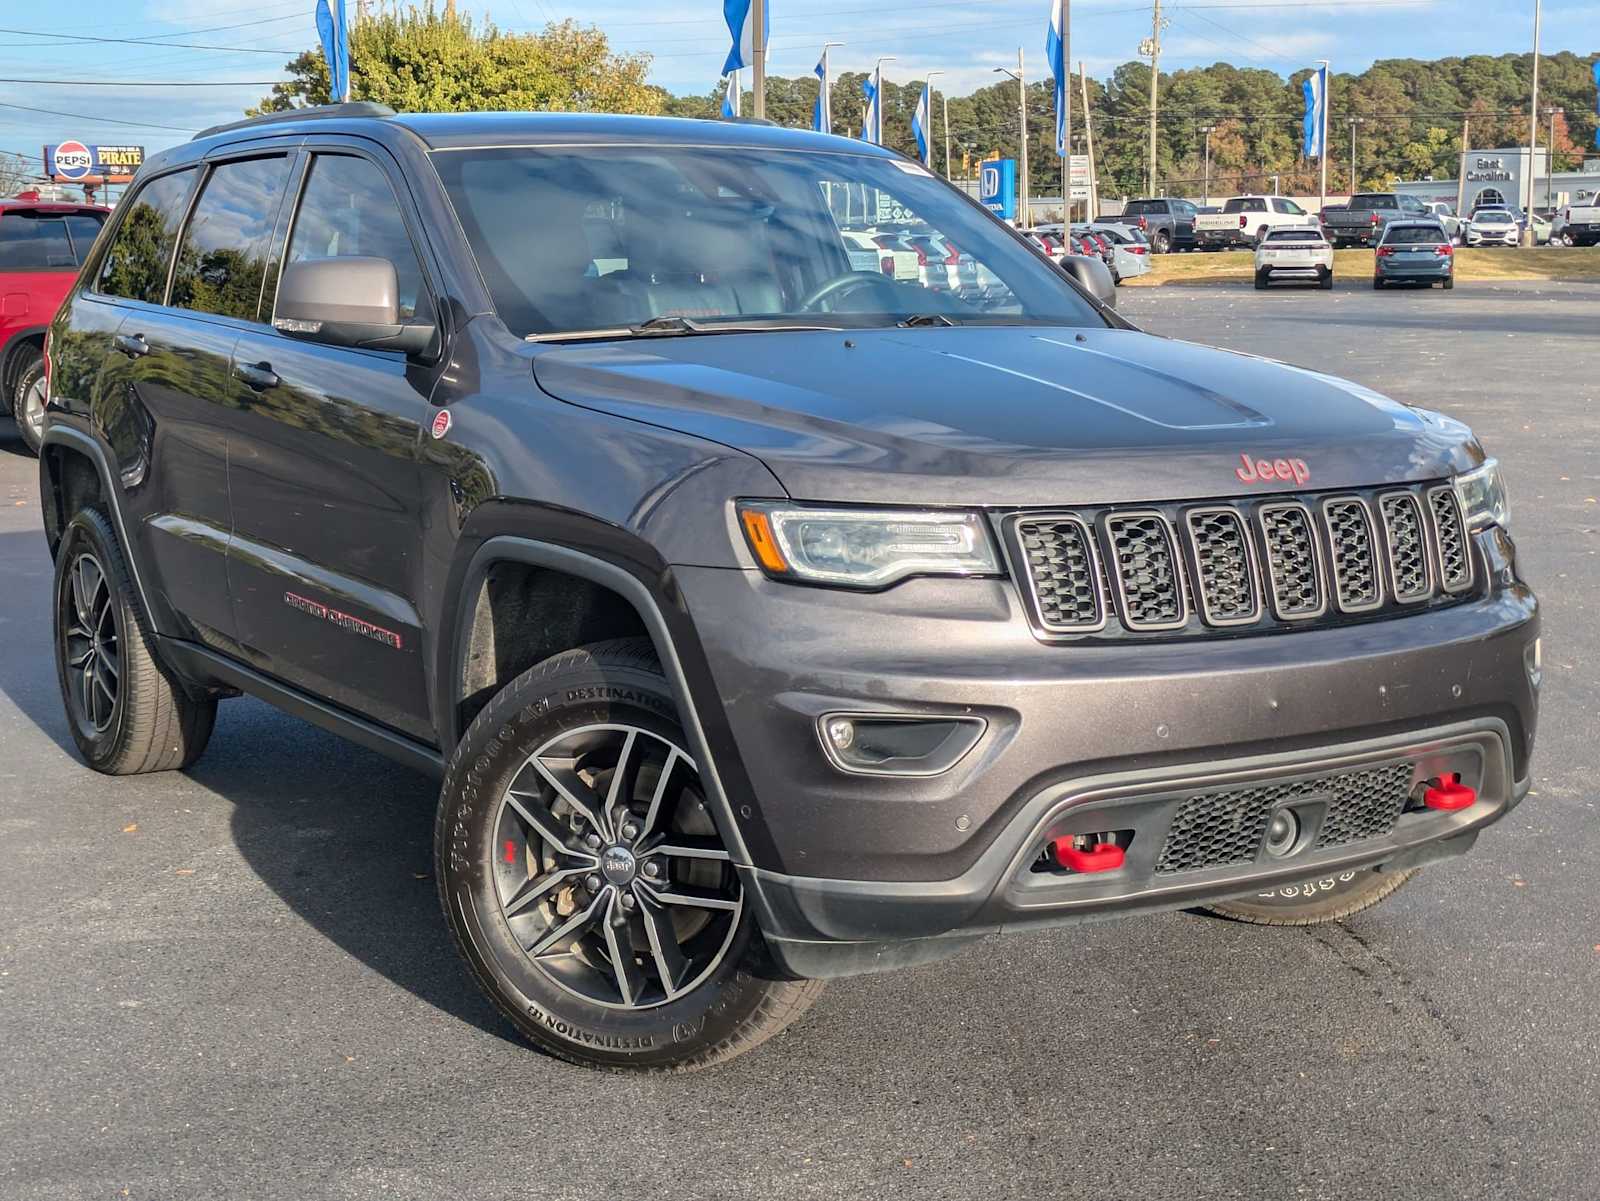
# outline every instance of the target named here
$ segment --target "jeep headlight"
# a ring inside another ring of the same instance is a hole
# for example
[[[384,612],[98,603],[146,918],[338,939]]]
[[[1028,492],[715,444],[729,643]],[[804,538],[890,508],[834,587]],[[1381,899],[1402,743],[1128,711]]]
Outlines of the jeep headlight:
[[[769,577],[865,589],[881,588],[914,575],[981,576],[1002,574],[998,556],[983,519],[977,513],[883,509],[812,508],[777,502],[744,502],[739,505],[740,524],[753,555]]]
[[[1496,459],[1488,458],[1478,468],[1456,477],[1454,483],[1468,529],[1476,529],[1491,525],[1509,527],[1509,508],[1507,495]]]

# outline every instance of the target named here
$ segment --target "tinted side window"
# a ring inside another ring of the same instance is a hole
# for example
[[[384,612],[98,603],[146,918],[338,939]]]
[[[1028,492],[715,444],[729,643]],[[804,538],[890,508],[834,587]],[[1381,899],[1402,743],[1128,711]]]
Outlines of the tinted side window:
[[[196,171],[190,169],[157,178],[139,190],[123,215],[100,273],[97,290],[104,294],[158,304],[163,302],[173,247]]]
[[[288,175],[288,159],[280,156],[218,164],[207,178],[180,243],[169,303],[176,307],[249,320],[257,318],[269,240]]]
[[[1188,202],[1174,202],[1174,206],[1178,215],[1182,217],[1192,217],[1196,216],[1198,212],[1198,207]]]
[[[0,271],[35,271],[70,270],[76,266],[64,221],[60,213],[42,213],[26,210],[15,210],[0,215]]]
[[[422,270],[392,190],[382,171],[367,159],[352,156],[320,155],[314,159],[295,218],[286,261],[361,256],[381,257],[393,263],[397,274],[401,315],[406,320],[431,310],[423,286]]]
[[[75,213],[66,215],[64,219],[72,244],[76,262],[80,265],[84,262],[104,222],[104,216],[97,213]]]

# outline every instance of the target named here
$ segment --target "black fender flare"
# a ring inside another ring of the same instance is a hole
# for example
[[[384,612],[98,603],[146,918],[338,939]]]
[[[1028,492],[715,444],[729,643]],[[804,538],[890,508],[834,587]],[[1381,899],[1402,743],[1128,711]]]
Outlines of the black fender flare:
[[[471,599],[477,596],[493,563],[511,561],[574,575],[612,591],[633,607],[647,630],[677,702],[690,750],[735,866],[748,869],[754,863],[745,837],[752,811],[746,806],[736,812],[724,775],[728,766],[739,780],[745,777],[735,751],[715,754],[686,667],[683,649],[654,593],[638,576],[612,561],[556,543],[500,533],[483,540],[470,559],[460,586],[450,591],[456,602],[454,616],[439,643],[442,679],[436,679],[441,743],[448,758],[461,735],[454,703],[443,704],[453,697],[453,688],[465,664],[472,625]],[[731,748],[731,738],[719,711],[713,718],[722,736],[718,741]]]
[[[169,630],[161,628],[160,615],[153,607],[122,514],[117,479],[105,449],[90,433],[57,419],[47,420],[40,451],[40,478],[41,504],[47,516],[46,532],[51,541],[50,549],[53,557],[60,531],[70,515],[57,511],[57,483],[52,472],[51,447],[63,447],[81,455],[90,461],[99,477],[102,495],[146,617],[155,625],[157,634],[169,634]],[[52,536],[48,514],[56,514],[55,531]]]
[[[35,337],[43,337],[49,329],[48,323],[44,323],[25,327],[15,330],[7,340],[3,353],[0,357],[0,389],[4,389],[4,395],[0,397],[0,412],[8,411],[11,399],[10,390],[13,383],[13,374],[19,361],[18,357],[23,344]]]

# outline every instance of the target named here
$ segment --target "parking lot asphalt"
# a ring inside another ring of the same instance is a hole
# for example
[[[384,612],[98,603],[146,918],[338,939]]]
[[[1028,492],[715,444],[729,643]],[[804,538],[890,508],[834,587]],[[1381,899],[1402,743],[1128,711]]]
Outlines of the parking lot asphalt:
[[[1545,703],[1532,796],[1466,858],[1430,868],[1386,904],[1341,924],[1312,930],[1258,929],[1185,913],[990,940],[946,964],[839,982],[788,1032],[733,1064],[691,1077],[605,1077],[547,1060],[521,1044],[470,984],[448,945],[431,876],[432,783],[249,699],[224,704],[209,751],[190,772],[111,781],[88,772],[70,751],[49,648],[49,563],[40,529],[35,467],[7,423],[0,426],[0,1191],[3,1198],[829,1198],[1591,1198],[1600,1193],[1600,831],[1594,798],[1600,793],[1600,336],[1600,285],[1547,284],[1382,294],[1342,284],[1331,293],[1171,287],[1124,293],[1122,312],[1151,331],[1286,358],[1467,419],[1507,467],[1517,542],[1545,606]]]

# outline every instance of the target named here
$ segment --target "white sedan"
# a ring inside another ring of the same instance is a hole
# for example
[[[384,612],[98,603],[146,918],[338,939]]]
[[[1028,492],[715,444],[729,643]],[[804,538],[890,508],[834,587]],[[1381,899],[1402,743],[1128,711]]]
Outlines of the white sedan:
[[[1521,228],[1516,216],[1508,210],[1483,208],[1473,213],[1466,232],[1466,245],[1471,246],[1485,246],[1494,245],[1517,246],[1520,241]]]
[[[1255,288],[1265,290],[1273,279],[1313,282],[1326,290],[1333,287],[1333,249],[1318,227],[1270,229],[1255,250]]]

